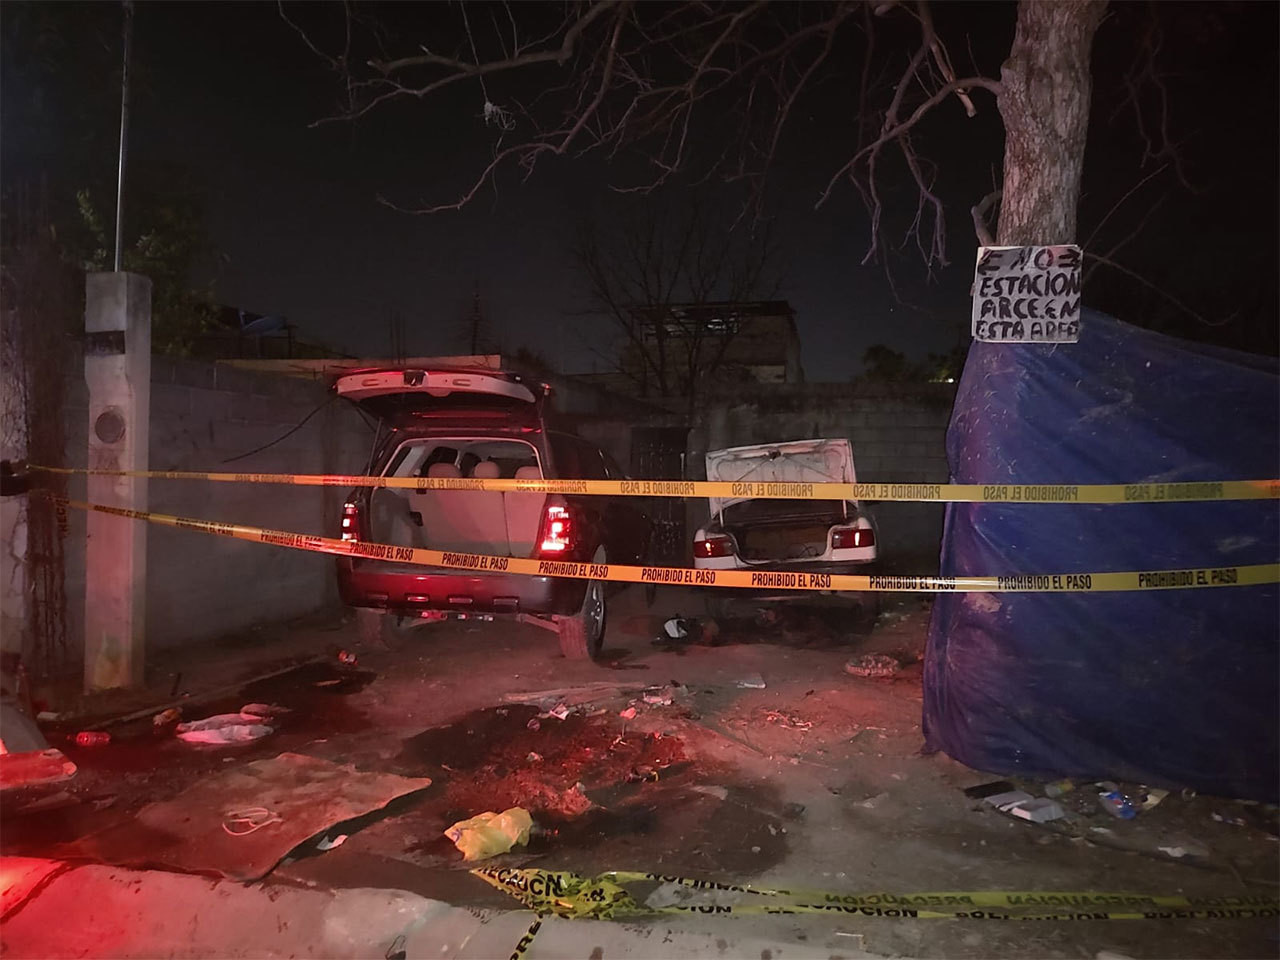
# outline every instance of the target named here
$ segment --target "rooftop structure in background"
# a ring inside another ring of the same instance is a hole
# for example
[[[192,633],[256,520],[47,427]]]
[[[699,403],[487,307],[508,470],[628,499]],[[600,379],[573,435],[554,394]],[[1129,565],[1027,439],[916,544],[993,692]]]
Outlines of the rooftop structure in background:
[[[668,306],[638,308],[632,311],[639,336],[623,348],[616,371],[584,377],[613,390],[656,400],[681,398],[713,388],[738,383],[801,383],[804,378],[800,360],[800,344],[793,309],[786,300],[673,304]]]
[[[213,326],[194,339],[191,348],[192,356],[199,359],[216,360],[260,359],[267,360],[310,359],[338,359],[348,355],[322,345],[299,338],[296,334],[296,327],[282,315],[261,315],[231,306],[220,306],[215,309]]]

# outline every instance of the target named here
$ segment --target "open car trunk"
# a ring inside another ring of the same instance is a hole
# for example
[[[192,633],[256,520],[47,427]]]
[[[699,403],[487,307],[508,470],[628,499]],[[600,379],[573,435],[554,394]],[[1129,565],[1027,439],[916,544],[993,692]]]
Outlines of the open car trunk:
[[[830,527],[851,521],[858,514],[857,504],[843,500],[781,500],[740,498],[711,498],[712,524],[735,538],[740,558],[747,561],[800,561],[819,558],[827,551]],[[855,483],[851,445],[844,439],[818,439],[738,447],[706,453],[707,480],[726,482],[756,482],[797,484],[826,482]]]
[[[856,516],[856,509],[843,501],[801,501],[751,500],[728,507],[722,514],[721,529],[735,538],[740,558],[749,561],[800,561],[820,558],[827,551],[829,533],[832,526],[844,523]]]
[[[448,551],[529,558],[534,552],[542,523],[546,494],[527,492],[499,492],[461,489],[416,491],[378,488],[370,496],[370,538],[375,542]],[[383,472],[386,476],[446,479],[542,479],[536,448],[522,440],[475,438],[407,439],[396,448]]]

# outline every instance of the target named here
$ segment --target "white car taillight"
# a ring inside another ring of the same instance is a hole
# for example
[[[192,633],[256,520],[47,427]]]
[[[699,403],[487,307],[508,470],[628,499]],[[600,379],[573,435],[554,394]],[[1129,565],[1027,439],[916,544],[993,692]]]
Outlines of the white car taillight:
[[[359,515],[359,508],[355,503],[347,502],[343,505],[341,524],[341,540],[346,541],[359,541],[358,525]]]
[[[838,528],[832,531],[832,549],[842,549],[874,546],[876,542],[874,530],[867,528]]]
[[[694,545],[694,556],[700,558],[710,558],[731,557],[737,553],[733,539],[726,536],[709,536],[705,539],[695,540]]]

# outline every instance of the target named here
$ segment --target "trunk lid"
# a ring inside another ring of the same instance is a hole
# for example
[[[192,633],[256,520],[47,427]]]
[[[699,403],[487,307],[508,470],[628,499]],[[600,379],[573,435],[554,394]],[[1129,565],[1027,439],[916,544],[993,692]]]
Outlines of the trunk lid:
[[[744,446],[706,452],[706,471],[708,481],[739,482],[817,483],[821,482],[856,483],[851,443],[843,438],[805,440]],[[747,497],[710,498],[711,514],[716,517],[729,507],[755,499]]]
[[[411,369],[394,368],[350,372],[338,377],[334,385],[337,395],[357,404],[374,416],[392,423],[403,423],[427,417],[440,416],[463,418],[470,414],[489,416],[507,415],[519,420],[536,420],[546,390],[541,384],[526,381],[518,375],[499,371],[456,368]]]

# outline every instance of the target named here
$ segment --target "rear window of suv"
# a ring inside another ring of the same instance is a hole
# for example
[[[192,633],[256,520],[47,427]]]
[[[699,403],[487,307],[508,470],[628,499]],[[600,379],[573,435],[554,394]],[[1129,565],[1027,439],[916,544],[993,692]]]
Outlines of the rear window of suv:
[[[389,461],[382,475],[393,477],[426,477],[434,464],[450,464],[456,468],[460,477],[471,477],[480,463],[488,461],[494,463],[498,469],[498,478],[512,479],[521,467],[536,467],[542,473],[536,447],[524,441],[507,439],[463,438],[431,438],[409,440],[399,444]]]

